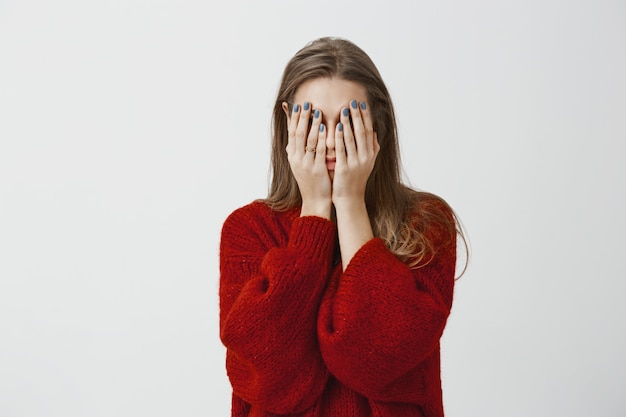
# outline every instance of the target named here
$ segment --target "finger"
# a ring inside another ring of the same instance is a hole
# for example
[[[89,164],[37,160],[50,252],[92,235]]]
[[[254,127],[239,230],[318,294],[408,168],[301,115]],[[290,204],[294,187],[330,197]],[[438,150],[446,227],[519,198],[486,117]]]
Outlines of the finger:
[[[335,131],[335,145],[336,163],[340,166],[344,166],[346,163],[346,151],[344,143],[344,128],[341,122],[336,125]]]
[[[365,133],[369,139],[370,136],[373,142],[376,141],[376,132],[374,132],[374,120],[372,120],[372,114],[368,105],[363,100],[361,103],[361,115],[363,118],[363,125],[365,128]]]
[[[298,118],[296,130],[295,151],[297,153],[305,153],[305,148],[306,142],[309,129],[309,120],[311,111],[311,107],[309,102],[304,102],[300,112],[300,117]]]
[[[295,149],[295,139],[296,131],[300,109],[300,107],[298,104],[294,104],[292,111],[292,114],[288,122],[288,140],[287,149],[286,149],[288,153],[292,153]]]
[[[341,116],[341,122],[343,126],[343,140],[345,148],[347,157],[349,159],[355,158],[357,154],[357,150],[352,129],[350,121],[350,109],[346,107],[342,109]]]
[[[311,126],[308,135],[305,150],[307,154],[315,154],[320,130],[321,118],[321,111],[317,109],[313,111]]]
[[[326,135],[327,137],[326,126],[323,124],[319,124],[319,133],[317,141],[317,145],[315,155],[316,159],[315,160],[315,164],[322,166],[326,166]],[[321,120],[321,115],[320,118]]]
[[[371,140],[372,138],[368,138],[366,134],[363,120],[359,106],[356,100],[352,100],[350,103],[350,111],[352,119],[352,127],[355,138],[356,147],[360,155],[372,150]]]

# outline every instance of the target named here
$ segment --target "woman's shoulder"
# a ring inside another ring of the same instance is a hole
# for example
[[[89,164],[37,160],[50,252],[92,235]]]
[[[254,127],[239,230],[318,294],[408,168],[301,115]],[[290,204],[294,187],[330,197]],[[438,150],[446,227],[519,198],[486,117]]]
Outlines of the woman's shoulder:
[[[298,216],[297,209],[292,209],[281,211],[272,209],[264,200],[258,199],[237,208],[228,215],[224,222],[225,226],[245,227],[245,225],[252,225],[260,223],[271,223],[287,221],[291,221]]]
[[[445,199],[440,196],[433,193],[421,191],[412,191],[409,215],[415,227],[430,240],[442,244],[456,240],[457,226],[457,220],[454,211]]]
[[[232,218],[236,218],[252,216],[261,215],[268,212],[270,208],[260,200],[254,200],[250,202],[236,208],[227,216],[227,219]]]
[[[419,213],[429,213],[443,215],[447,217],[453,217],[453,211],[451,207],[447,202],[447,201],[440,196],[429,192],[412,190],[410,194],[411,211]]]
[[[255,200],[233,210],[226,218],[224,223],[227,224],[231,223],[236,224],[246,223],[261,218],[270,216],[272,211],[268,205],[262,202],[262,200]]]

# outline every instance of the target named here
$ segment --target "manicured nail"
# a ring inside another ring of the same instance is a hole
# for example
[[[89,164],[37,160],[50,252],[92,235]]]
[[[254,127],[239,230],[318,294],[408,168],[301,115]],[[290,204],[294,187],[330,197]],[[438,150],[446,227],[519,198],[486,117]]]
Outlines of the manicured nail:
[[[361,102],[361,109],[364,110],[366,109],[366,104],[363,100],[363,102]]]
[[[314,116],[315,118],[319,118],[320,114],[319,110],[315,110],[314,112]]]
[[[339,132],[343,131],[343,127],[342,123],[339,123],[338,126],[338,131],[341,131]]]
[[[309,110],[310,104],[309,102],[305,102],[303,106],[303,110],[305,111]]]
[[[299,105],[297,104],[295,104],[293,108],[293,112],[296,113],[299,111]]]
[[[351,106],[353,109],[357,109],[357,102],[356,100],[352,100],[351,102]]]
[[[344,116],[348,116],[349,114],[349,110],[348,108],[344,108],[343,110],[343,114]]]
[[[324,124],[320,124],[320,132],[324,132],[325,127]]]

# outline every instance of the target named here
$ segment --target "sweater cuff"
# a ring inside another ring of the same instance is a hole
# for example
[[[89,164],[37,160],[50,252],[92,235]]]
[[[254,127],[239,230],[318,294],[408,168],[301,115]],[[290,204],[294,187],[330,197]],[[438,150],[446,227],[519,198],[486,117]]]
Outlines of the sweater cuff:
[[[293,222],[290,232],[288,246],[294,248],[303,253],[309,253],[313,260],[321,260],[325,259],[332,254],[336,235],[336,226],[330,221],[321,217],[311,216],[297,217]]]

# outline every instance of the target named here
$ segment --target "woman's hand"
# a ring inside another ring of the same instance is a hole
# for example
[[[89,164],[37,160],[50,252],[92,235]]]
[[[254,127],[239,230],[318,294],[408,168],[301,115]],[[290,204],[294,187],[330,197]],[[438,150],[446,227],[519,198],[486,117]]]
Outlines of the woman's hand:
[[[298,185],[302,198],[301,216],[314,215],[330,219],[331,207],[331,182],[326,166],[326,128],[321,122],[322,118],[321,111],[312,109],[310,103],[305,102],[302,107],[295,103],[290,119],[288,121],[288,143],[286,149],[290,166]]]
[[[332,187],[332,201],[335,206],[346,204],[363,203],[367,181],[372,171],[380,147],[374,130],[370,112],[365,102],[358,104],[356,100],[352,100],[347,108],[342,109],[340,117],[341,123],[337,125],[335,133],[336,164]]]
[[[345,270],[356,252],[368,241],[374,237],[365,201],[365,190],[368,179],[371,174],[378,153],[380,148],[369,111],[365,102],[358,104],[356,100],[352,100],[347,108],[342,109],[340,117],[341,123],[336,127],[335,136],[336,164],[332,187],[332,201],[336,210],[339,244],[343,269]]]

